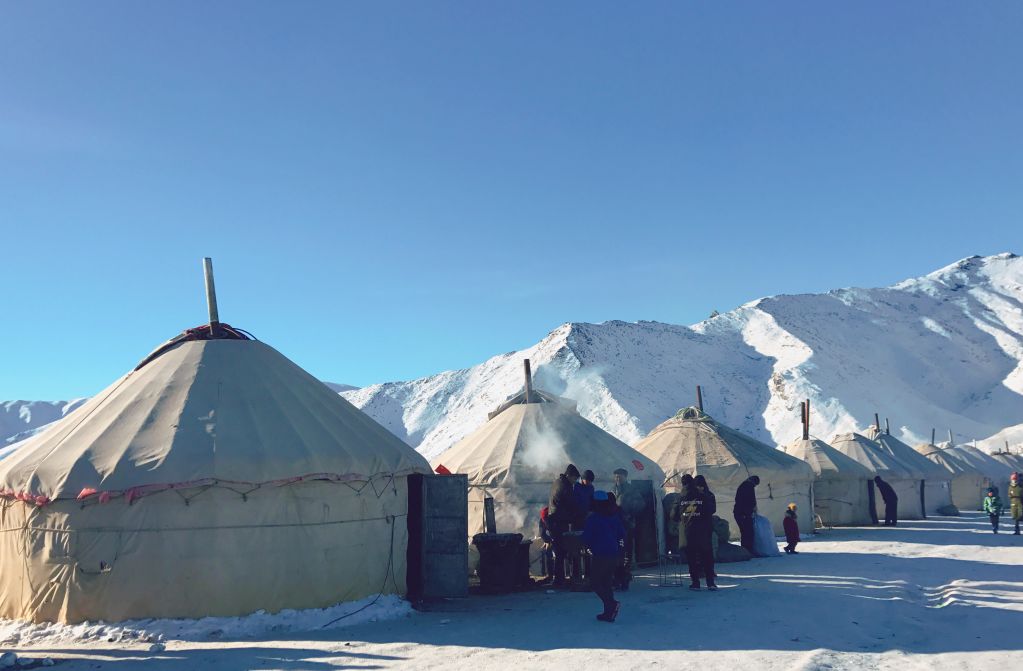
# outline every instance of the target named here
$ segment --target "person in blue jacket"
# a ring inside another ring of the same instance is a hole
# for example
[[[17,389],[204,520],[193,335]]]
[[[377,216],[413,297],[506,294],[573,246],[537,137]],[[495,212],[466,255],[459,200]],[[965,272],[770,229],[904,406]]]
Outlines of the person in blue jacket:
[[[582,535],[582,542],[588,547],[592,557],[590,582],[593,590],[603,603],[604,611],[596,616],[598,620],[610,623],[615,621],[621,604],[614,599],[612,583],[615,570],[619,562],[625,537],[625,529],[614,505],[609,500],[607,492],[598,489],[593,495],[593,509],[586,519]]]

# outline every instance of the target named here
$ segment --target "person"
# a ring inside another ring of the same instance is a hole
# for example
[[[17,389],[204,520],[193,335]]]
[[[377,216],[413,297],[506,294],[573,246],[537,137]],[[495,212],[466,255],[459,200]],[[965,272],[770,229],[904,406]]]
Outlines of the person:
[[[1002,511],[1002,503],[994,488],[991,488],[984,499],[982,507],[983,511],[989,515],[989,519],[991,523],[994,535],[998,533],[999,518]]]
[[[884,481],[879,475],[874,478],[875,484],[882,497],[885,507],[885,526],[897,526],[897,517],[898,497],[891,485]]]
[[[623,561],[615,582],[617,588],[623,591],[628,590],[632,576],[631,572],[635,556],[635,530],[638,516],[642,513],[645,504],[639,491],[630,485],[628,478],[628,472],[623,467],[613,471],[614,485],[611,491],[614,496],[625,531]]]
[[[1020,474],[1017,472],[1013,472],[1010,477],[1010,482],[1007,493],[1010,504],[1010,515],[1015,525],[1014,535],[1020,535],[1020,521],[1023,516],[1023,486],[1020,481]]]
[[[751,474],[736,490],[735,501],[733,508],[733,515],[740,532],[741,540],[739,544],[756,557],[754,542],[754,516],[757,511],[757,505],[755,489],[760,483],[760,477]]]
[[[795,548],[800,541],[800,538],[797,515],[797,506],[794,502],[790,502],[785,513],[785,518],[783,522],[783,526],[787,542],[784,551],[789,554],[798,554]]]
[[[554,583],[559,586],[566,582],[565,572],[567,556],[563,535],[572,530],[572,525],[577,524],[580,518],[574,494],[574,484],[578,481],[580,474],[575,465],[569,464],[563,473],[556,478],[552,484],[548,507],[548,514],[547,518],[554,554]]]
[[[592,499],[594,492],[594,474],[592,470],[585,470],[579,481],[574,484],[573,491],[581,519],[580,522],[584,521],[591,508]]]
[[[705,578],[709,590],[716,591],[716,575],[714,569],[713,542],[713,517],[716,512],[716,498],[710,489],[703,475],[696,475],[682,495],[681,506],[682,528],[679,536],[685,535],[685,551],[691,579],[690,590],[697,591],[701,589],[701,576]]]
[[[596,616],[598,620],[610,623],[615,621],[620,609],[620,603],[614,599],[612,583],[615,569],[618,564],[621,544],[624,540],[626,532],[621,520],[609,501],[608,492],[596,490],[593,497],[593,511],[587,516],[582,533],[582,541],[592,556],[592,566],[590,580],[593,591],[603,602],[603,612]]]
[[[540,512],[540,517],[538,527],[538,535],[542,542],[541,556],[545,578],[544,582],[550,582],[555,578],[554,565],[553,539],[550,534],[548,519],[549,510],[548,506],[544,506]]]

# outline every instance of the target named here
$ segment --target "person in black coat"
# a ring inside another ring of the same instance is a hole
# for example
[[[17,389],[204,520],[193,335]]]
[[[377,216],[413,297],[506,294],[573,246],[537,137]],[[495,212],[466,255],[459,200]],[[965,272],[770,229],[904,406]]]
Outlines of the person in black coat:
[[[554,583],[560,585],[566,581],[565,570],[565,563],[568,558],[563,540],[563,535],[572,529],[573,524],[578,525],[581,518],[574,492],[574,485],[579,479],[580,474],[575,465],[569,463],[564,473],[559,475],[552,484],[548,507],[547,525],[552,542],[555,559],[554,564]],[[574,568],[578,561],[573,561]]]
[[[898,497],[891,485],[884,481],[879,475],[874,478],[875,485],[882,497],[885,507],[885,526],[897,526],[897,517]]]
[[[682,495],[681,505],[682,527],[686,536],[686,545],[685,550],[691,578],[690,590],[700,590],[701,575],[705,578],[709,590],[716,591],[716,576],[714,568],[713,543],[712,539],[713,529],[713,517],[716,512],[716,498],[709,488],[704,476],[698,474],[693,480],[692,484]]]
[[[739,529],[741,538],[741,545],[755,556],[754,537],[754,517],[757,507],[755,487],[761,483],[758,476],[752,475],[737,488],[733,510],[733,515]]]

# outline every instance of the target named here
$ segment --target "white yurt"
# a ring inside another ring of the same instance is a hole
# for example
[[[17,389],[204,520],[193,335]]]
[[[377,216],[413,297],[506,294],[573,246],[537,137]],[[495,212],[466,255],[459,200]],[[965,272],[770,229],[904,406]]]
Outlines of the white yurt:
[[[895,458],[914,470],[922,472],[924,484],[924,514],[938,514],[943,509],[953,505],[951,493],[951,475],[946,469],[923,456],[907,444],[891,435],[889,431],[881,431],[876,426],[868,427],[866,436],[874,441]]]
[[[984,496],[992,481],[988,477],[965,458],[963,453],[954,449],[944,449],[936,445],[928,443],[917,445],[914,449],[923,456],[946,470],[951,476],[951,494],[953,503],[959,510],[979,510]]]
[[[756,490],[759,514],[766,516],[771,522],[777,535],[783,535],[783,521],[787,505],[793,501],[804,514],[799,516],[800,530],[811,534],[814,529],[813,516],[805,513],[813,509],[813,489],[814,474],[809,465],[753,438],[721,424],[697,408],[691,407],[681,410],[672,418],[657,426],[635,446],[636,450],[658,463],[667,475],[669,484],[676,482],[682,474],[704,475],[716,497],[719,517],[729,521],[732,538],[737,540],[739,531],[731,514],[738,486],[752,475],[758,475],[761,481]]]
[[[486,423],[432,460],[433,468],[467,475],[469,483],[469,537],[484,531],[484,498],[493,497],[496,528],[499,533],[520,533],[526,540],[536,538],[540,511],[548,504],[552,484],[571,462],[582,472],[589,469],[595,473],[595,489],[610,490],[613,484],[613,472],[621,467],[627,470],[631,481],[648,480],[652,484],[654,524],[649,532],[656,535],[655,555],[664,546],[658,530],[663,528],[660,504],[664,474],[657,464],[580,415],[574,402],[533,388],[527,366],[527,383],[523,391],[509,399],[489,415]]]
[[[899,498],[898,509],[899,519],[919,520],[923,518],[921,499],[924,477],[922,472],[897,460],[886,450],[877,443],[858,433],[838,434],[830,441],[830,445],[843,454],[869,469],[874,476],[879,476],[891,485]],[[883,519],[884,506],[880,494],[875,491],[874,502],[876,511],[880,513],[879,517]]]
[[[813,490],[814,512],[825,526],[843,526],[872,524],[868,485],[874,475],[869,469],[831,446],[822,440],[811,437],[797,440],[783,447],[784,452],[807,463],[815,474]]]
[[[322,607],[382,592],[405,593],[407,475],[430,472],[428,463],[411,448],[273,348],[213,318],[210,324],[189,330],[157,349],[133,370],[45,432],[26,441],[0,465],[0,617],[45,622],[115,621],[142,618],[194,618]]]

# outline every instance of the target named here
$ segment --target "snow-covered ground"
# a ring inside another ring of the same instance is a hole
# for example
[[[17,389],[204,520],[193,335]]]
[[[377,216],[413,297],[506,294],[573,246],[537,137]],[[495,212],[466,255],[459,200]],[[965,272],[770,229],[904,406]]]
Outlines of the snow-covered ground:
[[[624,604],[618,622],[610,626],[593,620],[599,603],[591,593],[540,592],[451,600],[412,616],[332,630],[288,631],[235,640],[167,639],[166,650],[151,654],[143,641],[63,640],[15,648],[20,655],[56,658],[61,669],[261,669],[501,669],[630,668],[773,669],[1003,669],[1019,654],[1023,632],[1023,539],[1009,535],[993,535],[981,514],[905,523],[896,528],[833,529],[799,545],[801,554],[721,566],[720,592],[691,593],[685,588],[657,586],[657,571],[642,574],[620,598]]]

